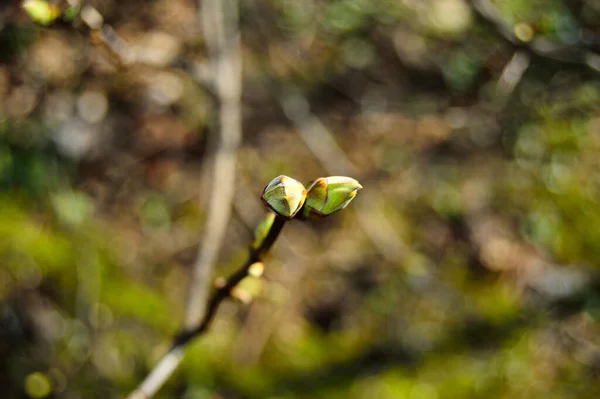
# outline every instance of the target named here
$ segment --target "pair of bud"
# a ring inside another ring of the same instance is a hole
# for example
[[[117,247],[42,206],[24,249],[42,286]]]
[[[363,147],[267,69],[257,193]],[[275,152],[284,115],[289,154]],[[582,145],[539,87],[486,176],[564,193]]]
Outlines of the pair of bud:
[[[290,177],[282,175],[272,180],[265,188],[261,197],[265,205],[276,214],[289,220],[293,218],[302,210],[299,218],[312,220],[322,218],[345,208],[362,188],[359,182],[352,178],[341,176],[331,176],[314,180],[307,189],[298,181]]]

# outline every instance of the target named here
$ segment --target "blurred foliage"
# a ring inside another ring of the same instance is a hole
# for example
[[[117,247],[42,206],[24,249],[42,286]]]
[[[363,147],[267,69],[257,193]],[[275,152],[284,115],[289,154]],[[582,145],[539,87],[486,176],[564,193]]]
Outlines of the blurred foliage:
[[[591,0],[517,0],[488,2],[506,26],[505,35],[467,0],[239,1],[244,70],[244,142],[240,151],[235,211],[216,271],[219,277],[237,269],[264,210],[258,198],[266,182],[283,173],[307,182],[318,176],[350,174],[344,164],[351,162],[364,189],[347,212],[318,223],[288,226],[265,267],[265,278],[248,277],[241,286],[255,297],[251,305],[224,303],[208,334],[188,346],[184,363],[157,396],[164,398],[382,398],[595,398],[600,394],[600,279],[600,146],[599,3]],[[215,115],[210,89],[195,79],[207,58],[194,0],[116,1],[86,1],[96,14],[60,1],[51,3],[68,13],[45,27],[34,24],[16,0],[0,7],[0,385],[5,398],[121,398],[137,385],[165,351],[182,321],[192,263],[202,231],[209,184],[205,167]],[[134,62],[112,52],[84,22],[99,17],[112,28]],[[585,52],[584,58],[559,57],[528,48],[535,40]],[[323,136],[316,152],[302,131],[306,127]],[[297,93],[307,101],[285,103],[285,93]],[[513,33],[521,42],[511,43],[505,36]],[[329,131],[320,134],[314,117]],[[334,139],[346,160],[329,143]]]

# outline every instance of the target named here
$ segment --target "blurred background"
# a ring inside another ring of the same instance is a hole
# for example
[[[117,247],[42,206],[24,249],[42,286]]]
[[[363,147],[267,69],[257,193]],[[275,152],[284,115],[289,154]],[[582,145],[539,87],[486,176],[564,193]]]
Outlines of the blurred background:
[[[188,345],[183,363],[156,397],[198,399],[402,398],[411,399],[474,398],[597,398],[600,393],[600,0],[222,0],[231,14],[230,35],[240,34],[243,94],[231,100],[242,108],[242,138],[237,153],[231,215],[214,270],[215,277],[228,275],[243,262],[253,229],[265,212],[259,198],[265,184],[282,173],[306,182],[323,175],[349,175],[365,186],[347,210],[318,223],[289,223],[267,263],[264,277],[244,279],[242,287],[251,304],[228,301],[221,307],[208,334]],[[119,398],[134,389],[162,356],[183,322],[193,266],[206,226],[210,194],[219,187],[211,171],[219,130],[220,99],[210,82],[210,58],[201,3],[191,0],[110,0],[30,2],[4,1],[0,11],[0,386],[4,398]]]

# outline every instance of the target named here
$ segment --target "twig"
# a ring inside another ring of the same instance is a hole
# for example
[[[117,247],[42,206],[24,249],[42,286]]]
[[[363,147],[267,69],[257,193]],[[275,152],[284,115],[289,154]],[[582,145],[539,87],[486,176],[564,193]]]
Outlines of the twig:
[[[267,236],[258,249],[250,249],[247,259],[243,266],[231,275],[224,284],[218,287],[213,293],[207,304],[204,316],[200,323],[194,328],[190,329],[186,329],[177,335],[173,344],[174,347],[184,345],[196,336],[204,332],[209,326],[221,302],[230,295],[231,290],[236,287],[241,280],[248,275],[248,270],[251,265],[262,260],[264,256],[272,246],[280,233],[287,220],[281,216],[276,216],[275,220]]]
[[[497,83],[497,93],[502,95],[505,101],[518,85],[530,64],[530,56],[521,50],[517,50],[509,62],[505,67]]]
[[[251,247],[245,263],[222,284],[215,288],[206,306],[203,317],[199,324],[193,328],[186,328],[176,335],[170,349],[157,364],[153,370],[137,389],[130,395],[128,399],[139,399],[152,397],[175,370],[183,357],[183,349],[188,342],[205,332],[209,327],[221,303],[230,296],[231,291],[248,275],[248,271],[251,265],[262,260],[275,242],[287,220],[277,215],[272,226],[259,248],[255,249]]]
[[[204,236],[197,256],[187,309],[185,327],[191,330],[201,320],[208,292],[208,287],[214,263],[223,240],[231,213],[231,204],[234,191],[235,169],[235,154],[241,140],[241,66],[240,43],[233,10],[225,5],[223,0],[202,1],[202,15],[204,31],[211,60],[212,74],[215,80],[215,87],[219,105],[218,125],[220,141],[215,155],[213,169],[213,184],[208,211],[208,219]]]
[[[120,67],[126,67],[137,64],[145,65],[144,57],[140,57],[139,53],[131,46],[108,24],[104,23],[104,17],[93,7],[85,4],[81,11],[81,18],[87,28],[86,33],[89,33],[93,42],[96,42],[109,52],[112,61]],[[215,92],[214,71],[219,69],[213,66],[214,62],[200,62],[185,58],[177,58],[165,67],[173,71],[180,72],[187,75],[204,88],[212,100],[219,101]],[[213,26],[207,24],[206,27]]]
[[[306,273],[308,264],[318,262],[313,252],[310,256],[297,248],[297,239],[314,239],[309,228],[304,223],[298,223],[294,225],[293,242],[284,235],[277,239],[277,246],[273,248],[273,255],[279,259],[287,259],[284,263],[276,267],[275,272],[270,273],[268,278],[269,284],[275,282],[285,288],[290,294],[279,300],[275,308],[269,301],[253,302],[249,308],[248,315],[240,329],[237,339],[233,345],[234,363],[249,365],[255,362],[260,356],[273,332],[292,306],[290,302],[297,301],[299,296],[293,294]],[[253,195],[248,180],[241,177],[236,186],[236,198],[234,202],[234,211],[239,219],[249,230],[258,223],[252,215],[260,215],[264,208],[262,202]],[[273,271],[272,263],[268,269]]]
[[[224,0],[206,0],[201,2],[200,8],[205,38],[211,61],[210,65],[219,108],[218,122],[219,136],[213,167],[213,182],[208,210],[208,218],[202,242],[199,248],[194,268],[183,331],[176,336],[171,349],[159,362],[130,398],[148,398],[153,396],[175,370],[183,358],[183,347],[193,338],[204,332],[210,324],[220,303],[229,296],[231,291],[246,275],[250,265],[256,262],[273,243],[284,223],[281,219],[277,219],[260,249],[251,251],[245,264],[227,280],[225,284],[217,289],[207,301],[214,264],[223,241],[231,214],[231,204],[234,192],[235,166],[235,154],[241,140],[241,108],[240,103],[242,87],[241,66],[241,48],[237,26],[237,12],[234,7],[227,6]]]

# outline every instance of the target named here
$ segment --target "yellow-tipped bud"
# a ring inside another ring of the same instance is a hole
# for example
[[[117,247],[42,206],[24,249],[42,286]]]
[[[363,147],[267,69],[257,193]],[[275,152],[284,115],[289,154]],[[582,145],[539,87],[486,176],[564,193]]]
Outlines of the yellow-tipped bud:
[[[352,178],[343,176],[332,176],[324,178],[318,178],[311,183],[308,189],[306,203],[304,207],[303,216],[308,219],[319,219],[341,210],[345,208],[350,203],[362,186],[358,181]]]
[[[261,198],[264,204],[273,212],[287,219],[292,219],[302,207],[306,198],[307,192],[304,186],[296,180],[288,176],[280,175],[271,181],[265,188],[262,194]]]

